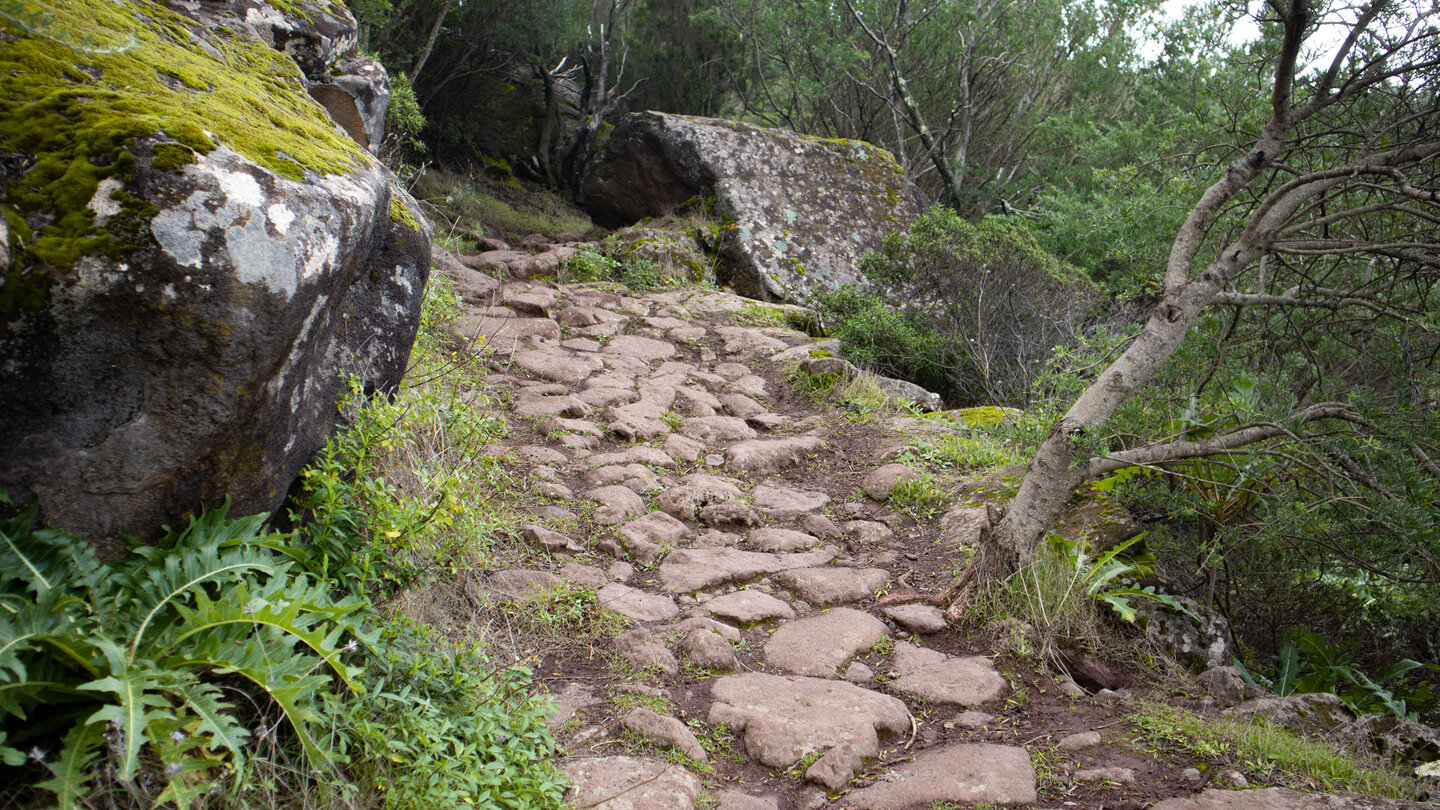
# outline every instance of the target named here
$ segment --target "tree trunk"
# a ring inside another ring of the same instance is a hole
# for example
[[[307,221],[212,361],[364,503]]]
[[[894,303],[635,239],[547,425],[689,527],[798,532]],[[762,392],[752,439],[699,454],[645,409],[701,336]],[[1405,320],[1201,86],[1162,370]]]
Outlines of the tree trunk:
[[[412,86],[427,62],[440,33],[446,18],[456,5],[459,0],[444,0],[438,15],[433,24],[427,36],[426,42],[410,69],[406,74]]]
[[[1191,280],[1190,269],[1210,226],[1225,203],[1265,169],[1282,144],[1291,124],[1291,90],[1295,63],[1308,14],[1307,0],[1294,0],[1284,17],[1285,37],[1272,96],[1272,116],[1252,148],[1206,191],[1177,234],[1166,268],[1163,297],[1135,341],[1075,401],[1036,452],[1022,484],[1003,519],[988,536],[990,548],[982,550],[966,584],[983,586],[998,583],[1028,562],[1048,528],[1059,518],[1074,491],[1085,479],[1078,443],[1108,421],[1118,407],[1153,379],[1163,363],[1174,354],[1207,306],[1236,274],[1267,251],[1272,234],[1257,227],[1254,218],[1241,239]]]

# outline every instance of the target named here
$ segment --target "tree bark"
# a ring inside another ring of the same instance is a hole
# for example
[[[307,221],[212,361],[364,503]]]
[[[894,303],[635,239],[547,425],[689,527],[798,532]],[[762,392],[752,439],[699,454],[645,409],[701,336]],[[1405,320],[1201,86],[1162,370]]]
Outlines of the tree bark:
[[[427,36],[426,42],[410,69],[406,74],[412,86],[423,69],[431,54],[443,26],[445,19],[457,4],[458,0],[444,0],[440,10]]]

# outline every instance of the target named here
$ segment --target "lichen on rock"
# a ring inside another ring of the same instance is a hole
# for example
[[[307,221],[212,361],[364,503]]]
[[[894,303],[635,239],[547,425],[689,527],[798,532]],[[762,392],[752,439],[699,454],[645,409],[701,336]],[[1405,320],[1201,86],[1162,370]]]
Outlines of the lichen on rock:
[[[716,198],[716,212],[725,219],[719,246],[733,288],[743,295],[763,300],[805,303],[815,291],[864,281],[858,266],[865,252],[878,249],[886,233],[912,223],[919,211],[904,192],[902,172],[891,153],[862,141],[825,139],[731,121],[645,112],[625,116],[608,139],[604,158],[585,182],[585,200],[591,215],[602,225],[617,226],[667,214],[698,195]]]

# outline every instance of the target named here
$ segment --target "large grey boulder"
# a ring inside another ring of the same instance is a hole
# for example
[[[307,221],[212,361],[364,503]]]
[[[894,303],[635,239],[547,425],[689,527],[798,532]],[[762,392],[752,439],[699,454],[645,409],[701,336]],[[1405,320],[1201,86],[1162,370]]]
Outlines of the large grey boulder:
[[[42,63],[24,83],[8,75],[6,92],[35,101],[72,93],[64,110],[33,102],[0,112],[0,159],[13,168],[0,194],[0,212],[10,225],[0,309],[0,483],[20,505],[39,502],[42,520],[95,540],[111,555],[123,551],[118,535],[153,536],[162,524],[183,525],[185,515],[230,496],[234,515],[275,510],[299,471],[329,436],[338,418],[336,402],[351,386],[376,394],[396,386],[408,360],[430,262],[429,228],[415,203],[371,155],[342,133],[308,93],[286,51],[303,64],[335,58],[353,41],[354,21],[343,11],[280,24],[272,7],[251,3],[232,15],[209,3],[189,17],[161,6],[55,0],[53,30],[105,44],[127,29],[135,38],[121,47],[74,49],[53,37],[35,36],[19,54],[74,67],[52,72]],[[93,76],[126,75],[128,84],[90,88]]]
[[[587,179],[584,188],[587,209],[599,224],[615,227],[674,212],[682,203],[698,197],[714,198],[716,212],[727,220],[718,245],[732,286],[743,295],[763,300],[805,303],[814,291],[862,281],[858,263],[866,251],[877,250],[887,232],[909,225],[919,213],[904,191],[902,172],[890,153],[864,142],[826,139],[723,120],[643,112],[622,117],[607,143],[604,158]]]

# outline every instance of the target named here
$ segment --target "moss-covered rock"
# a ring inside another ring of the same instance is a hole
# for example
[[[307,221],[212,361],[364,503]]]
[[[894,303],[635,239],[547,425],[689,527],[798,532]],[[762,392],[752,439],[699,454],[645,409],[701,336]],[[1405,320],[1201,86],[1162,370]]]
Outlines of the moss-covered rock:
[[[834,289],[845,283],[863,283],[858,264],[866,251],[878,249],[887,232],[909,225],[919,213],[903,190],[903,175],[891,153],[863,142],[817,138],[729,121],[646,112],[630,114],[621,120],[607,143],[604,159],[585,182],[586,205],[596,222],[613,227],[671,213],[697,194],[716,198],[716,211],[725,219],[720,248],[731,285],[741,294],[763,300],[805,303],[816,290]]]
[[[299,469],[327,437],[337,418],[335,403],[353,375],[371,391],[398,383],[413,340],[429,263],[429,228],[418,208],[369,153],[344,134],[309,95],[298,62],[334,59],[354,40],[354,21],[341,6],[288,3],[285,11],[257,2],[175,4],[34,0],[0,10],[0,211],[4,220],[0,294],[0,483],[20,504],[39,500],[46,522],[117,546],[118,533],[145,536],[200,506],[231,495],[240,514],[277,508]]]

